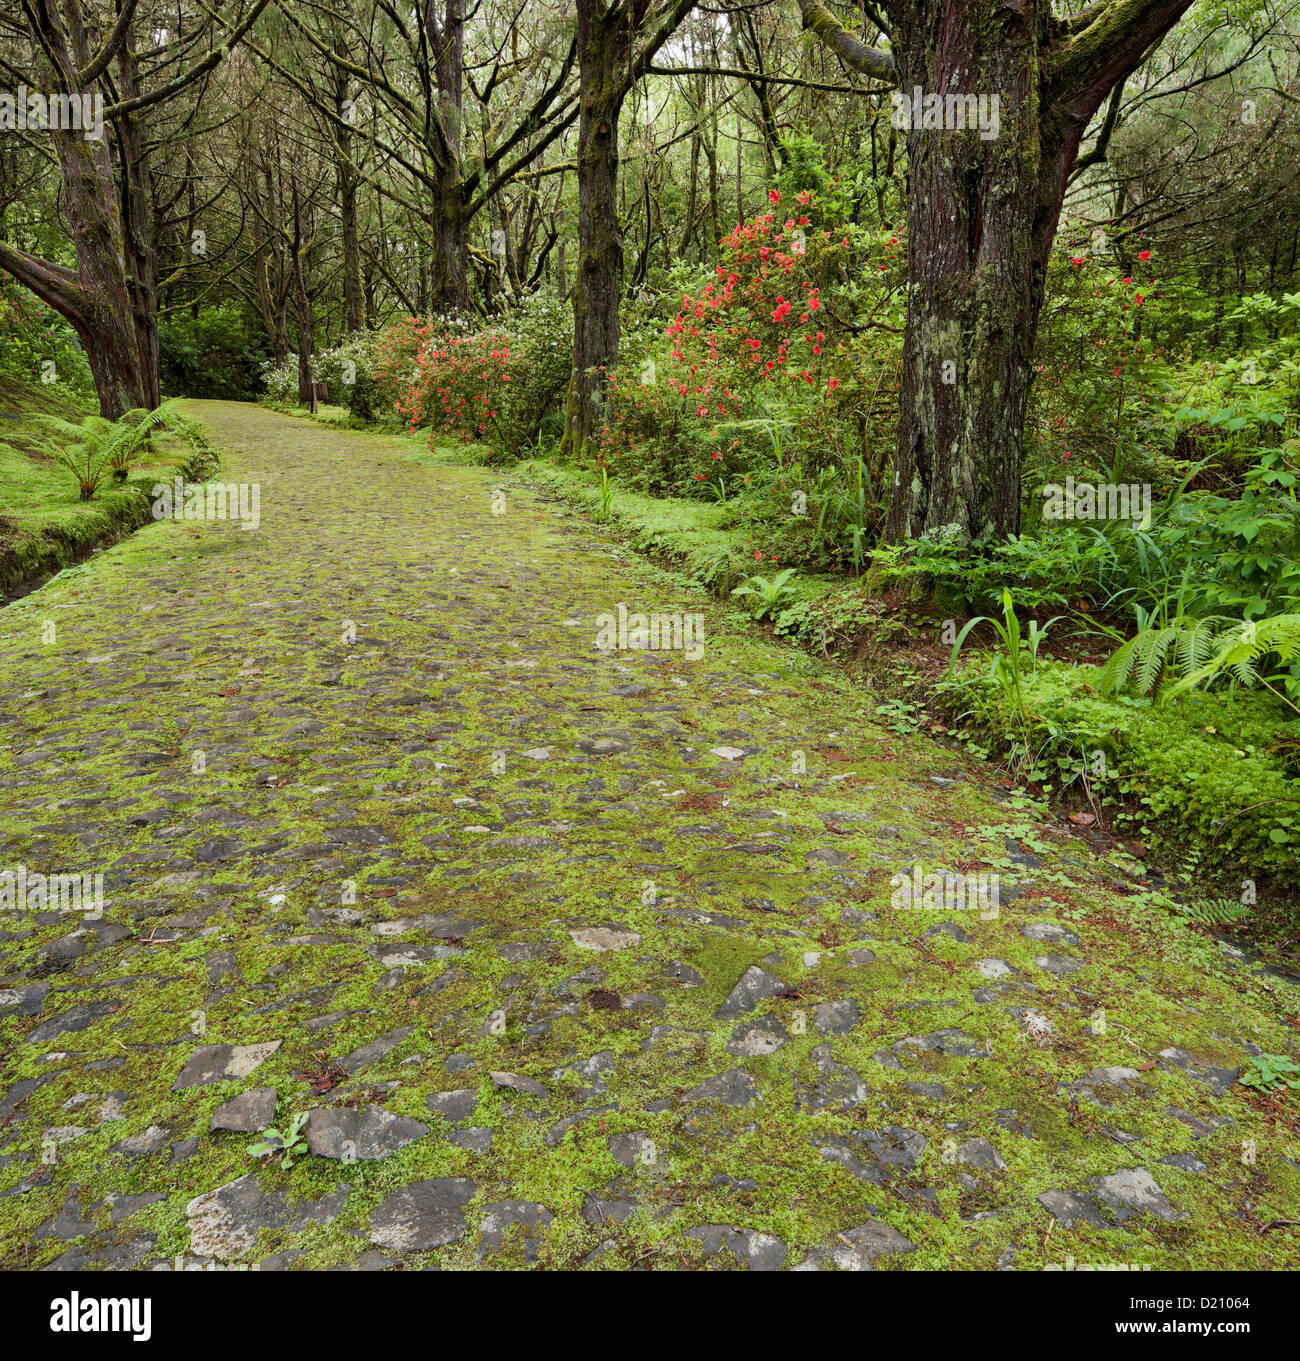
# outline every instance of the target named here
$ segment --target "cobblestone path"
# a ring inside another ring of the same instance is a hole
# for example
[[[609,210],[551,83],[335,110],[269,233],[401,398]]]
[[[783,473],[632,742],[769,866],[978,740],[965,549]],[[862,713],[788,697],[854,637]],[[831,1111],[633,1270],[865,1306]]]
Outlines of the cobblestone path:
[[[191,403],[224,454],[220,481],[259,485],[261,526],[185,520],[151,526],[0,612],[0,872],[0,1131],[0,1267],[444,1267],[852,1269],[1033,1269],[1076,1262],[1256,1267],[1294,1265],[1295,1229],[1263,1226],[1300,1215],[1300,1142],[1291,1117],[1234,1082],[1249,1054],[1297,1054],[1298,987],[1243,951],[1173,924],[1133,867],[1104,861],[940,746],[878,726],[876,701],[804,655],[764,640],[679,580],[603,540],[600,530],[508,482],[494,505],[492,473],[413,456],[413,446],[225,403]],[[684,613],[683,647],[656,651],[597,648],[598,617]],[[998,875],[997,911],[985,896],[900,906],[901,886],[944,872]],[[36,875],[103,873],[103,913],[49,910]],[[254,1157],[260,1140],[298,1124],[297,1156]]]

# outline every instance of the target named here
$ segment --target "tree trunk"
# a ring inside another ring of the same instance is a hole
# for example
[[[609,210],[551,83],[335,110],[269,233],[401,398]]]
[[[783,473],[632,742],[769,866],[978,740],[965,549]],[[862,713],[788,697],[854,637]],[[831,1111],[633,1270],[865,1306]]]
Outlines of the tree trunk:
[[[146,406],[158,379],[147,372],[136,324],[138,302],[129,279],[121,197],[114,177],[111,154],[114,133],[107,127],[102,140],[88,140],[75,132],[55,132],[49,137],[59,166],[64,208],[71,230],[77,262],[76,271],[39,259],[0,241],[0,267],[67,319],[78,335],[90,365],[103,416],[115,420],[128,410]],[[28,16],[52,65],[54,88],[77,90],[77,72],[90,61],[89,41],[77,9],[69,11],[67,27],[48,2],[33,7]]]
[[[626,88],[620,75],[626,54],[625,18],[617,8],[606,12],[597,0],[578,0],[578,49],[580,65],[580,107],[577,158],[579,201],[579,252],[574,285],[574,365],[566,412],[565,450],[577,454],[603,424],[607,378],[616,369],[618,353],[618,277],[622,253],[617,207],[618,167],[618,123]]]
[[[69,135],[52,137],[60,166],[65,209],[72,227],[78,267],[75,271],[41,260],[0,241],[0,267],[71,323],[87,356],[103,416],[114,421],[128,410],[147,406],[151,388],[143,371],[135,323],[134,300],[127,281],[117,196],[106,146]]]
[[[903,100],[911,99],[906,140],[909,157],[909,307],[905,329],[899,435],[887,536],[894,542],[922,536],[961,543],[1018,533],[1023,422],[1032,371],[1033,346],[1043,295],[1047,258],[1059,215],[1060,200],[1043,181],[1046,148],[1038,121],[1034,73],[1039,59],[1037,25],[1022,21],[999,0],[971,4],[909,7],[904,18],[895,11],[895,45]],[[918,87],[923,97],[938,92],[947,115],[946,92],[998,99],[996,135],[982,137],[978,123],[969,129],[969,101],[953,109],[963,128],[917,126],[925,112],[915,108]]]
[[[891,27],[889,52],[872,49],[844,30],[819,0],[798,0],[804,24],[855,70],[896,83],[895,112],[903,126],[909,157],[909,286],[897,457],[886,536],[895,543],[923,535],[961,544],[1018,531],[1023,423],[1031,379],[1033,345],[1043,298],[1047,262],[1069,175],[1088,124],[1104,100],[1178,21],[1192,0],[1101,0],[1064,19],[1034,0],[884,0]]]
[[[468,220],[463,199],[461,175],[456,172],[439,178],[436,198],[439,208],[429,219],[434,239],[434,250],[430,280],[430,306],[435,314],[457,315],[469,309],[468,269]]]
[[[349,80],[346,72],[337,66],[332,69],[334,101],[342,124],[332,124],[336,154],[336,188],[339,204],[344,304],[344,332],[350,334],[365,328],[365,306],[362,279],[357,206],[358,173],[353,159],[355,104],[349,101]],[[335,52],[341,60],[351,60],[351,52],[341,32],[335,39]]]
[[[141,405],[152,411],[161,404],[158,316],[159,312],[157,252],[150,212],[152,189],[149,153],[137,115],[128,113],[121,116],[117,125],[121,172],[124,242],[140,366],[146,396]],[[136,57],[131,39],[123,43],[119,63],[122,93],[127,99],[139,95]],[[192,247],[187,240],[185,250]]]
[[[312,299],[307,280],[308,266],[305,258],[310,247],[304,240],[302,214],[295,172],[292,182],[293,227],[293,258],[294,282],[298,329],[298,376],[299,404],[306,407],[314,415],[318,407],[316,386],[313,374],[314,338]]]
[[[469,215],[467,209],[462,149],[464,54],[464,25],[463,0],[445,0],[442,17],[438,17],[436,0],[429,0],[424,15],[425,30],[433,59],[433,71],[438,97],[429,124],[431,174],[429,179],[433,203],[428,221],[434,235],[434,259],[430,284],[431,304],[433,312],[455,316],[469,309],[468,274]]]

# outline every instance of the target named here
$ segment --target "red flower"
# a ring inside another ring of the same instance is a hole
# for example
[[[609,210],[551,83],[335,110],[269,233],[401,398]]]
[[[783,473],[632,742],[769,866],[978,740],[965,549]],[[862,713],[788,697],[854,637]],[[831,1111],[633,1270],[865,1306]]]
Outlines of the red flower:
[[[1141,261],[1145,262],[1149,260],[1151,256],[1151,250],[1146,250],[1139,253],[1138,258]]]
[[[780,193],[774,189],[769,191],[768,197],[771,203],[776,204],[780,201]]]

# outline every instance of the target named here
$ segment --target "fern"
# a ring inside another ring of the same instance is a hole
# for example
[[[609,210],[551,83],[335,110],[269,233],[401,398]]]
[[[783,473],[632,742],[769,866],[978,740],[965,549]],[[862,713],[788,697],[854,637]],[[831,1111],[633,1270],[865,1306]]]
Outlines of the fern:
[[[1235,925],[1247,920],[1251,913],[1251,905],[1232,898],[1225,897],[1180,905],[1178,916],[1199,926],[1211,927]]]
[[[175,402],[167,402],[152,411],[137,409],[129,411],[116,423],[107,460],[109,468],[117,475],[119,480],[124,480],[133,459],[155,430],[172,419],[175,414]]]
[[[117,422],[98,415],[88,415],[79,425],[53,415],[40,416],[41,425],[52,435],[62,440],[67,447],[62,448],[46,443],[42,450],[70,471],[77,480],[81,500],[92,499],[106,472],[112,472],[119,481],[124,481],[135,457],[154,431],[165,423],[174,422],[191,427],[183,432],[194,443],[193,425],[177,415],[175,402],[167,402],[152,411],[137,409],[129,411]]]
[[[1264,656],[1275,655],[1282,666],[1290,665],[1300,658],[1300,614],[1283,614],[1259,621],[1251,620],[1241,622],[1218,638],[1214,654],[1196,670],[1179,681],[1169,692],[1172,696],[1194,687],[1204,685],[1228,671],[1244,685],[1262,684],[1278,695],[1269,681],[1287,678],[1277,676],[1265,677],[1259,674],[1259,661]],[[1293,708],[1298,707],[1279,693],[1280,697]]]
[[[1223,627],[1231,627],[1233,621],[1223,616],[1207,616],[1196,620],[1179,615],[1169,622],[1158,626],[1139,606],[1139,628],[1137,633],[1120,647],[1107,661],[1098,678],[1098,688],[1104,694],[1111,694],[1129,687],[1144,695],[1151,694],[1175,672],[1187,679],[1214,658]]]
[[[770,579],[760,575],[749,576],[742,584],[731,591],[732,597],[749,597],[751,601],[750,609],[755,618],[760,620],[774,614],[787,598],[794,594],[794,588],[789,584],[794,572],[794,568],[786,568]]]

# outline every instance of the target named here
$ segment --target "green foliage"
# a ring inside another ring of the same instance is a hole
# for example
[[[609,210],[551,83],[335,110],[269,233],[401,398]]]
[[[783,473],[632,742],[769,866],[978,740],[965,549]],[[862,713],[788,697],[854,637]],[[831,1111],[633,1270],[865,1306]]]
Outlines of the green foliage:
[[[993,629],[1000,649],[991,654],[988,676],[1000,687],[1007,701],[1022,723],[1027,725],[1031,719],[1026,707],[1022,676],[1027,668],[1031,673],[1036,668],[1041,645],[1055,618],[1040,626],[1037,621],[1030,619],[1027,630],[1022,629],[1011,592],[1004,587],[1001,593],[1002,619],[978,616],[969,620],[957,636],[951,650],[948,667],[948,684],[954,684],[956,661],[965,640],[979,624],[986,623]]]
[[[93,399],[95,390],[88,362],[76,333],[64,318],[28,293],[7,276],[0,275],[0,375],[22,383],[39,383],[82,400]]]
[[[1244,1066],[1239,1081],[1241,1085],[1270,1094],[1282,1086],[1292,1091],[1300,1090],[1300,1067],[1289,1056],[1264,1054],[1250,1057]]]
[[[261,388],[260,372],[266,357],[258,336],[259,329],[242,306],[233,305],[220,307],[202,306],[194,316],[188,311],[176,311],[159,324],[159,353],[162,388],[167,392],[195,398],[246,401],[255,399]]]
[[[1093,797],[1116,809],[1115,822],[1156,839],[1168,835],[1182,860],[1215,868],[1237,862],[1291,885],[1300,884],[1300,785],[1294,769],[1294,752],[1279,743],[1277,702],[1266,692],[1241,690],[1233,694],[1197,691],[1162,700],[1098,692],[1098,668],[1046,660],[1022,680],[1022,708],[989,673],[972,669],[938,694],[945,707],[964,706],[963,721],[979,733],[1012,743],[1034,778],[1056,779],[1059,756],[1078,767],[1081,753],[1102,754],[1107,775],[1089,781]]]
[[[1177,915],[1183,920],[1203,927],[1215,927],[1239,925],[1247,921],[1252,914],[1252,905],[1233,898],[1224,897],[1181,904]]]
[[[308,1118],[307,1112],[294,1115],[287,1129],[283,1132],[273,1127],[263,1131],[261,1138],[247,1149],[249,1156],[260,1157],[279,1155],[280,1166],[284,1171],[293,1168],[295,1159],[308,1152],[309,1146],[306,1140],[300,1137],[300,1133]]]
[[[1152,694],[1166,675],[1176,667],[1185,679],[1214,656],[1217,632],[1232,621],[1219,617],[1191,618],[1179,611],[1165,623],[1163,615],[1150,613],[1137,605],[1137,633],[1112,654],[1098,676],[1098,688],[1102,694],[1113,694],[1127,687],[1143,695]]]
[[[63,444],[45,443],[42,451],[71,472],[78,484],[80,500],[91,500],[107,474],[112,473],[118,481],[124,481],[135,458],[145,445],[152,433],[175,416],[174,403],[165,403],[151,412],[140,409],[127,412],[116,423],[97,415],[86,416],[79,425],[57,416],[47,415],[38,418],[42,428],[62,440]],[[186,422],[188,429],[197,430],[191,423]]]
[[[1170,692],[1176,694],[1197,686],[1203,686],[1228,672],[1243,685],[1250,686],[1259,683],[1274,691],[1274,683],[1284,686],[1289,695],[1284,700],[1300,714],[1300,707],[1294,701],[1300,694],[1300,613],[1274,616],[1260,621],[1248,620],[1217,638],[1213,655],[1193,673],[1185,676]],[[1289,666],[1289,671],[1266,677],[1260,674],[1258,663],[1265,657],[1276,657],[1278,665]]]
[[[600,479],[599,490],[600,503],[599,508],[599,519],[606,522],[612,517],[613,499],[613,488],[608,473],[608,469],[603,466],[599,470]]]
[[[770,578],[759,575],[748,576],[743,583],[732,590],[730,595],[749,599],[751,612],[756,619],[760,620],[771,617],[793,593],[794,588],[789,584],[795,569],[787,568]]]

